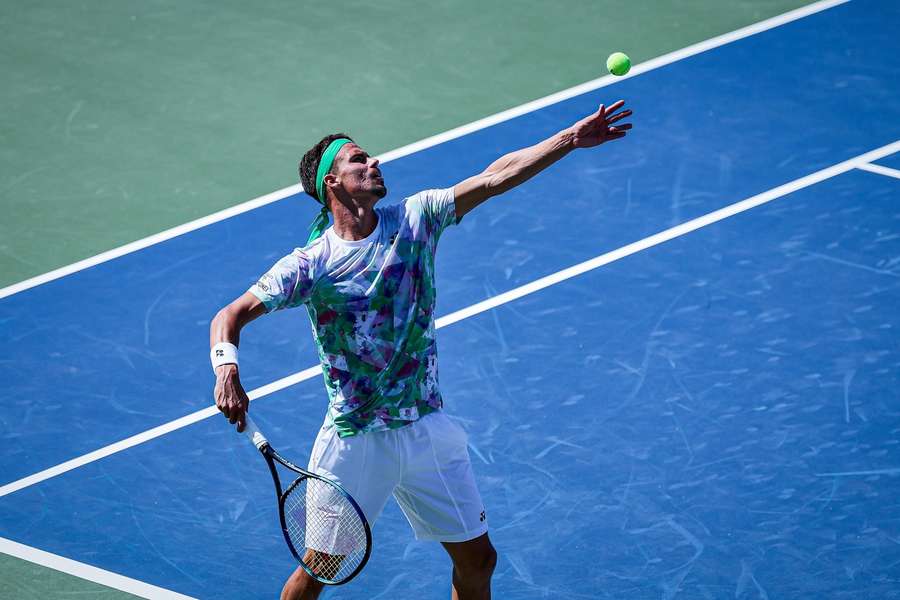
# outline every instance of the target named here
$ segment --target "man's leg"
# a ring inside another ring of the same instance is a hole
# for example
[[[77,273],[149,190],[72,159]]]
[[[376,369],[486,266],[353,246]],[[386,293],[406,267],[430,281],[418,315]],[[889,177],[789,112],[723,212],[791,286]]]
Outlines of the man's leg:
[[[342,485],[360,505],[371,527],[376,521],[396,484],[396,479],[389,474],[397,469],[392,464],[392,453],[384,450],[393,447],[393,439],[385,432],[367,433],[340,439],[334,427],[326,424],[320,431],[315,442],[308,465],[308,470],[333,480]],[[325,586],[309,575],[302,567],[298,567],[286,582],[281,595],[281,600],[316,600]],[[307,548],[303,560],[315,572],[327,578],[334,577],[340,565],[341,556],[317,552]],[[313,523],[316,519],[308,516],[307,523]]]
[[[296,570],[286,582],[281,595],[281,600],[315,600],[319,597],[324,585],[311,577],[302,567],[298,566]]]
[[[491,596],[490,581],[497,559],[497,554],[486,533],[476,538],[465,542],[453,543],[446,542],[442,543],[453,561],[452,590],[452,600],[488,600]]]

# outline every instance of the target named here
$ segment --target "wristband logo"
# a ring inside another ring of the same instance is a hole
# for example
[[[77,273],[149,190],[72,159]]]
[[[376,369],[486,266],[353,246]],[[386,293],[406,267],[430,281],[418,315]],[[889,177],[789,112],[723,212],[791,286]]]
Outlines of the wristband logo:
[[[216,357],[223,357],[224,355],[224,350],[220,349],[218,349],[215,351]]]

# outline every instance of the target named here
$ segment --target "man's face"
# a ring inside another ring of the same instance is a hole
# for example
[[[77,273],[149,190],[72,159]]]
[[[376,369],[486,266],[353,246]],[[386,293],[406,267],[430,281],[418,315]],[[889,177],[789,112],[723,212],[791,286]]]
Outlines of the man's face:
[[[340,150],[335,159],[335,174],[339,182],[347,193],[354,198],[361,199],[368,197],[375,201],[385,196],[387,192],[379,166],[379,161],[375,158],[370,157],[367,153],[354,143],[347,143]]]

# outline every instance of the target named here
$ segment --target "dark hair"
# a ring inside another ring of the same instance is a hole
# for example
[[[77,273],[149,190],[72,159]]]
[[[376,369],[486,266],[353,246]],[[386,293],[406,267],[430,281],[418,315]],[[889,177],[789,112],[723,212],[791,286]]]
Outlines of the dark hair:
[[[304,155],[299,164],[299,174],[304,191],[311,196],[324,204],[326,199],[318,197],[318,193],[316,189],[316,175],[322,155],[332,141],[341,138],[351,139],[349,136],[343,133],[335,133],[324,137],[308,151]]]

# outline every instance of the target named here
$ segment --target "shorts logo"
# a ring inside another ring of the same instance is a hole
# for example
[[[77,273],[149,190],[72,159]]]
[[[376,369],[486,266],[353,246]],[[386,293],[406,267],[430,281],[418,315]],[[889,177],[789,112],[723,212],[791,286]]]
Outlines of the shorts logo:
[[[486,512],[484,511],[483,510],[480,514],[480,521],[483,522],[486,520]]]

